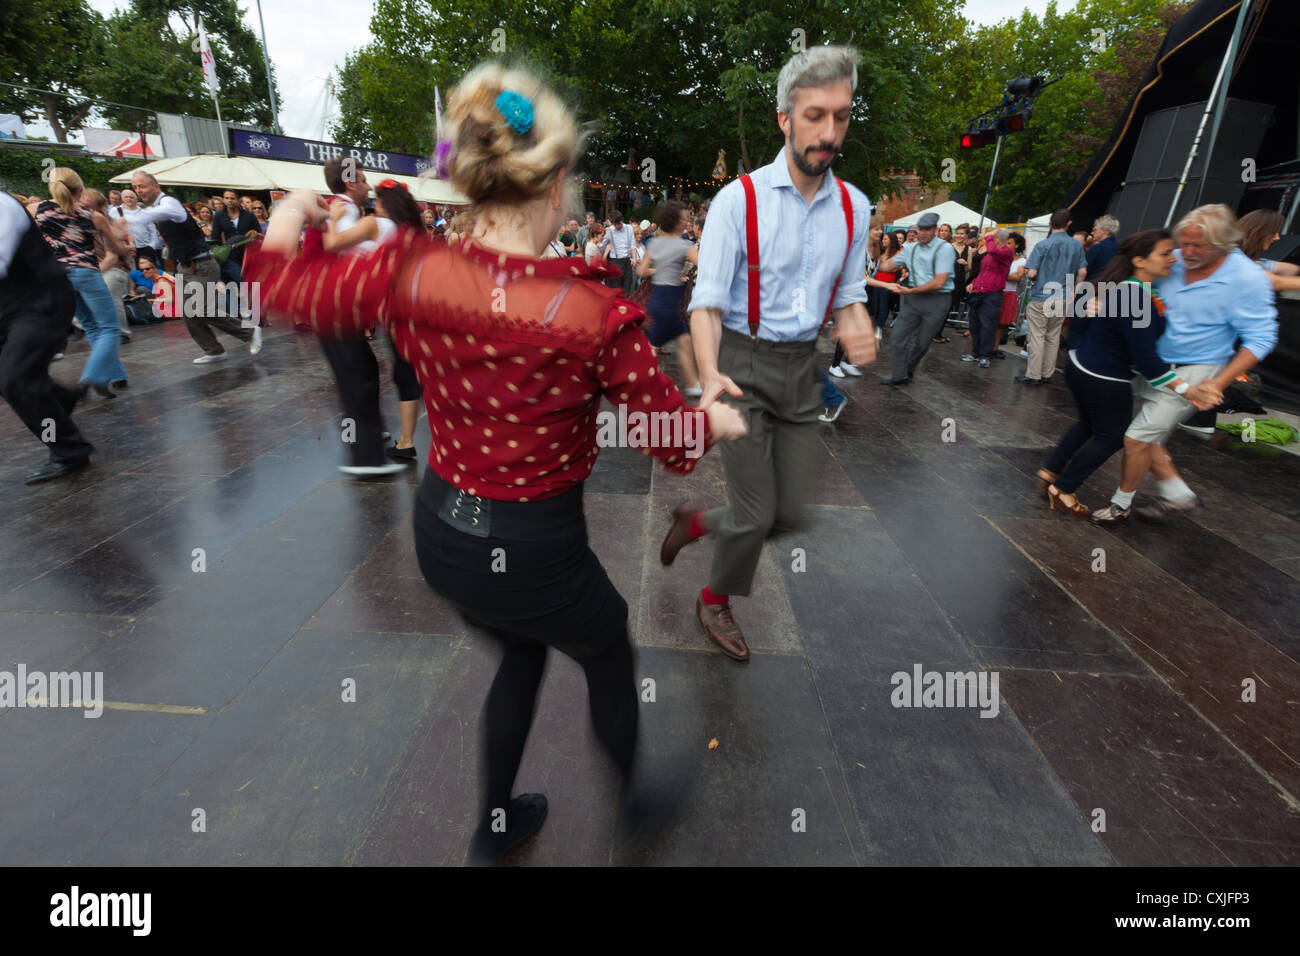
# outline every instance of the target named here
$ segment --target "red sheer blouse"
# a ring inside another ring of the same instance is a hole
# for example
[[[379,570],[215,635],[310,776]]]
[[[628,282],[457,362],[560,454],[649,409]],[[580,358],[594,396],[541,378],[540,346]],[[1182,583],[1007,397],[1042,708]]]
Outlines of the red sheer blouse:
[[[596,461],[600,397],[633,411],[694,416],[691,426],[659,430],[660,446],[641,448],[679,474],[691,473],[698,459],[686,455],[687,427],[701,453],[712,444],[705,413],[687,408],[674,383],[661,372],[640,325],[644,311],[598,281],[618,271],[588,267],[580,258],[538,259],[496,253],[470,240],[453,247],[429,241],[420,230],[404,227],[395,239],[366,255],[349,257],[316,252],[291,259],[258,246],[247,251],[242,278],[260,283],[262,307],[307,322],[324,335],[353,335],[378,321],[388,329],[400,354],[414,366],[422,384],[432,439],[428,465],[440,476],[474,495],[496,500],[529,501],[555,496],[586,480]]]

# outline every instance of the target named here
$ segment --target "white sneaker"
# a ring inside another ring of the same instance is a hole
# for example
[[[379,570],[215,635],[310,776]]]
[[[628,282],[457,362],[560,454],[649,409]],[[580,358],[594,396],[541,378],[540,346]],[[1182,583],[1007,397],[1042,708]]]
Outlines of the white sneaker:
[[[828,369],[829,374],[838,378],[844,378],[845,374],[840,365],[831,365]]]
[[[840,368],[850,376],[859,377],[863,374],[859,368],[847,362],[842,362]]]
[[[1019,353],[1019,357],[1027,359],[1030,356],[1026,350],[1022,349]]]
[[[340,471],[346,474],[356,476],[386,475],[405,471],[408,466],[406,463],[389,462],[373,466],[340,466]]]
[[[58,361],[64,359],[64,353],[60,352],[55,353],[51,360],[52,361]]]
[[[883,338],[883,329],[878,324],[875,329],[875,335],[879,343]]]
[[[1183,423],[1179,423],[1178,427],[1185,430],[1202,434],[1211,435],[1215,434],[1216,430],[1213,426],[1195,426]]]
[[[205,354],[193,360],[193,364],[206,364],[223,360],[227,358],[227,353],[224,352],[214,355]]]
[[[262,331],[260,327],[254,327],[249,349],[251,355],[256,355],[262,350]]]

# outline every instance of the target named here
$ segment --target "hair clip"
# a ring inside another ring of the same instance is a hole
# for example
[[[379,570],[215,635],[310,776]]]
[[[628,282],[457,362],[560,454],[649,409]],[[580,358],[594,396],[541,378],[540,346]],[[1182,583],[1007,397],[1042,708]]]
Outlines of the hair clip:
[[[376,189],[387,189],[398,188],[398,187],[409,190],[405,183],[396,181],[392,179],[386,179],[377,185]]]
[[[499,94],[495,101],[495,106],[502,114],[509,126],[521,135],[526,135],[532,126],[534,116],[532,105],[529,100],[520,94],[510,90],[506,90]]]

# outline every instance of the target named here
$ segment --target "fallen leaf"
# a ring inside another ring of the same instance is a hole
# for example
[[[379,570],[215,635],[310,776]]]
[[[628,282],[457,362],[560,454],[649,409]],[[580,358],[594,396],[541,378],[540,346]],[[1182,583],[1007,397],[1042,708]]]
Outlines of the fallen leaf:
[[[708,745],[708,749],[713,750],[717,749],[719,746],[719,742],[717,738],[712,738]]]

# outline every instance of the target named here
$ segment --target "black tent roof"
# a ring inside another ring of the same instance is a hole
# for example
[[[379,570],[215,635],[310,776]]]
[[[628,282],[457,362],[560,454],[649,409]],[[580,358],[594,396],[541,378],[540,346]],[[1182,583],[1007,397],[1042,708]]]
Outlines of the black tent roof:
[[[1076,221],[1089,222],[1104,212],[1126,176],[1145,116],[1155,111],[1208,99],[1236,22],[1242,0],[1202,0],[1172,25],[1159,51],[1104,147],[1070,190],[1064,205],[1074,210]],[[1274,104],[1274,117],[1259,150],[1257,165],[1260,169],[1300,156],[1300,4],[1296,0],[1253,0],[1228,93],[1230,97]]]

